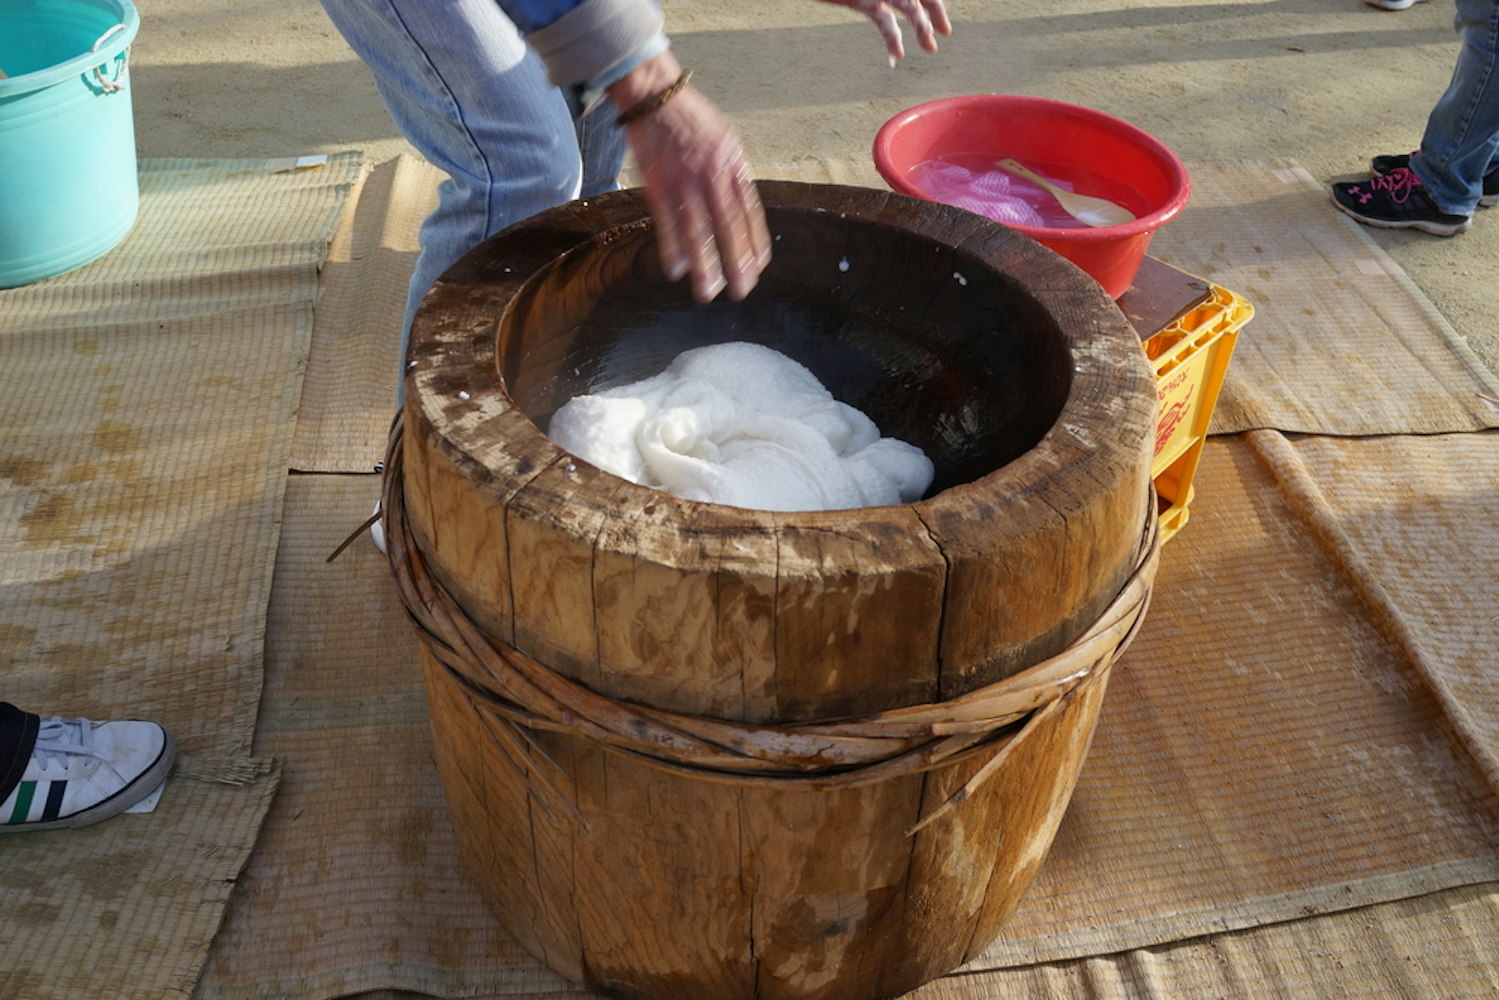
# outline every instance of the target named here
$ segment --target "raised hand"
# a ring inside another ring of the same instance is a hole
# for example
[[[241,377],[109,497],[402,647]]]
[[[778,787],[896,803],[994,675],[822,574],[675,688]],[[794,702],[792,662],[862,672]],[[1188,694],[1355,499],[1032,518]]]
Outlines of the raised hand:
[[[951,36],[952,27],[946,11],[944,0],[819,0],[858,11],[875,23],[885,41],[887,50],[893,59],[901,59],[904,55],[902,33],[897,13],[905,17],[914,29],[918,43],[924,51],[933,52],[937,50],[937,35]]]

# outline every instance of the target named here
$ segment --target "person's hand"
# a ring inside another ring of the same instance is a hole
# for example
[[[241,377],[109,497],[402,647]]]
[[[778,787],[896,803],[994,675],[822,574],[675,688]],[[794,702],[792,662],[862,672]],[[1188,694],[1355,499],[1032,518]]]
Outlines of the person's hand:
[[[770,237],[764,213],[737,133],[715,105],[689,85],[660,105],[626,125],[626,137],[643,176],[647,201],[655,220],[663,270],[672,281],[690,275],[693,293],[699,301],[708,302],[724,290],[736,301],[748,294],[770,259]],[[653,58],[608,89],[611,100],[622,112],[654,96],[677,80],[682,70],[668,50]]]
[[[901,29],[896,13],[903,15],[910,23],[915,31],[918,43],[926,52],[935,52],[937,48],[937,35],[951,36],[952,27],[945,8],[944,0],[820,0],[824,2],[846,7],[861,13],[875,23],[885,41],[888,52],[894,60],[905,56]]]

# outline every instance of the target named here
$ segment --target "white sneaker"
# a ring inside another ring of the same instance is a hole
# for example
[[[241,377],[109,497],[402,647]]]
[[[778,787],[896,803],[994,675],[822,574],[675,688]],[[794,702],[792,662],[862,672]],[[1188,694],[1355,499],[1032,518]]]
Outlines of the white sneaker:
[[[1367,5],[1390,11],[1403,11],[1419,3],[1427,2],[1427,0],[1365,0]]]
[[[383,516],[371,522],[369,529],[372,541],[377,549],[382,555],[387,553],[385,534],[383,524]],[[382,509],[382,501],[376,500],[371,516],[381,515]]]
[[[371,537],[378,551],[382,554],[386,554],[387,552],[383,522],[383,516],[371,523],[370,530]],[[371,515],[380,515],[382,510],[382,502],[377,499]],[[384,462],[377,462],[374,467],[374,471],[383,477],[384,471]]]
[[[56,718],[42,721],[31,757],[19,784],[0,805],[0,833],[9,833],[84,827],[111,817],[135,805],[163,783],[174,761],[174,746],[168,733],[157,723],[137,720],[104,722]]]

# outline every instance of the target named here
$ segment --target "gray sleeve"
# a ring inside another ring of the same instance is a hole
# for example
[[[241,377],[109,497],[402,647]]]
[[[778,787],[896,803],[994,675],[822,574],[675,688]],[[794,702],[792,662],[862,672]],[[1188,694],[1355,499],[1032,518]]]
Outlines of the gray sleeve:
[[[604,76],[612,68],[630,58],[661,35],[665,23],[660,10],[651,0],[585,0],[579,6],[552,23],[526,35],[526,40],[538,53],[546,64],[552,83],[561,86],[584,84]]]

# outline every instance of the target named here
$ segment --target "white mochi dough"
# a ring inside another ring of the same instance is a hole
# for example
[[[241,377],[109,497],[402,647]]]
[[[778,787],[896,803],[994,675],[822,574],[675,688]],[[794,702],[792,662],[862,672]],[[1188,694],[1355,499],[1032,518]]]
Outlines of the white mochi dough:
[[[547,430],[552,440],[570,453],[625,479],[688,499],[754,509],[789,511],[839,509],[913,502],[925,492],[933,478],[933,464],[918,447],[884,436],[864,413],[836,400],[805,366],[770,348],[741,341],[692,349],[681,354],[660,374],[634,383],[574,398],[557,410]]]

